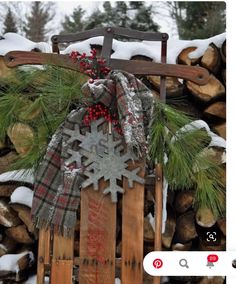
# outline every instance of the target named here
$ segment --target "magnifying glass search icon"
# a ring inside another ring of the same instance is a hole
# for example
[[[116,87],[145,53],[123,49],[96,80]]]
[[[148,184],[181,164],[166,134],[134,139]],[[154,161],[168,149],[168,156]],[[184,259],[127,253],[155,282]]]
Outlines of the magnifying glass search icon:
[[[181,267],[186,267],[188,270],[189,267],[186,259],[180,259],[179,264]]]

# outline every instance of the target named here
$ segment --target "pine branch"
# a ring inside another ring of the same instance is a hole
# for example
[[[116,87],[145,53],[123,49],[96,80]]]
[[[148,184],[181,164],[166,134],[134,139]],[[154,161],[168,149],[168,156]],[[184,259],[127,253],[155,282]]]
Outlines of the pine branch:
[[[151,133],[149,153],[152,161],[162,164],[165,177],[169,183],[169,187],[173,190],[180,189],[195,189],[195,207],[209,207],[216,216],[220,216],[224,211],[225,201],[225,185],[221,182],[222,172],[221,166],[216,164],[201,153],[209,144],[211,139],[205,129],[201,129],[193,128],[187,131],[185,126],[193,121],[190,117],[160,102],[156,102],[154,109],[154,114],[151,129]],[[164,153],[168,157],[168,161],[164,163]]]

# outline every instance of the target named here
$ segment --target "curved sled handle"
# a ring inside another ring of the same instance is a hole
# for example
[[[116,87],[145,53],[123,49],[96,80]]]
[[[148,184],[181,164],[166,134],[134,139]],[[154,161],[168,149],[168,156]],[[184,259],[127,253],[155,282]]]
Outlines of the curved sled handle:
[[[181,78],[187,80],[191,81],[199,85],[204,85],[208,82],[209,78],[209,72],[205,68],[192,66],[173,64],[167,64],[144,61],[132,60],[111,59],[108,66],[112,69],[121,70],[137,75],[149,75],[164,76]],[[7,53],[4,57],[5,64],[9,67],[14,67],[22,65],[42,65],[44,64],[53,65],[74,70],[79,72],[80,70],[79,64],[74,62],[66,55],[46,53],[31,52],[21,51],[14,51]]]

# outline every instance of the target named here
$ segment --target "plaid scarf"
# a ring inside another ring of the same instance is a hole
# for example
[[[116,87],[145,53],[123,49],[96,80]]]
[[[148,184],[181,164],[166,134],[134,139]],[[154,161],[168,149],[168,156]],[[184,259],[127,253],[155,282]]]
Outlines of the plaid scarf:
[[[86,108],[83,107],[70,113],[63,124],[59,127],[49,143],[46,153],[35,174],[34,196],[31,213],[34,224],[39,228],[46,228],[51,227],[57,229],[59,233],[65,236],[72,236],[74,227],[77,219],[77,214],[80,198],[80,190],[83,179],[83,166],[78,164],[76,169],[71,169],[66,166],[66,161],[70,156],[71,150],[75,151],[79,151],[79,147],[78,143],[70,143],[69,138],[67,134],[68,130],[74,130],[78,126],[86,132],[86,128],[83,122],[83,118],[86,113]],[[149,89],[139,80],[134,76],[128,73],[121,71],[111,71],[106,79],[102,79],[96,80],[92,83],[87,83],[83,86],[82,91],[86,99],[86,105],[91,104],[101,103],[110,108],[117,107],[121,126],[127,146],[139,157],[145,157],[147,149],[147,140],[153,107],[153,97]]]

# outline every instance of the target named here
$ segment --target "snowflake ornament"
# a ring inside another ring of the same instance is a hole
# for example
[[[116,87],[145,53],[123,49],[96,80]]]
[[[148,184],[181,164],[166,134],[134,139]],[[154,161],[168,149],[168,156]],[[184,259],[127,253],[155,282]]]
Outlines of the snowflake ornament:
[[[88,148],[81,145],[80,154],[86,158],[84,165],[86,168],[84,173],[87,178],[82,184],[82,188],[86,188],[88,186],[93,185],[94,190],[98,190],[98,183],[101,178],[104,178],[105,181],[109,181],[109,185],[104,189],[103,193],[106,194],[110,193],[112,202],[117,202],[117,193],[124,193],[124,189],[116,183],[118,180],[122,180],[122,177],[126,177],[128,181],[129,188],[133,188],[133,181],[137,182],[144,185],[144,179],[137,175],[140,170],[139,166],[131,171],[127,169],[128,165],[127,162],[132,160],[132,156],[130,152],[123,153],[124,148],[122,139],[114,140],[113,135],[111,134],[103,134],[103,138],[107,136],[107,139],[100,139],[100,145],[104,146],[104,151],[98,151],[97,147],[93,145],[89,151]],[[94,134],[94,139],[96,139],[97,134],[97,130],[94,131],[94,126],[91,130],[90,136]]]
[[[66,142],[67,145],[72,144],[76,141],[80,142],[80,147],[87,150],[91,150],[94,146],[98,152],[98,153],[103,152],[104,152],[105,148],[104,147],[100,142],[107,138],[104,135],[102,130],[100,131],[98,130],[99,126],[103,124],[104,123],[104,119],[102,118],[98,120],[91,123],[90,132],[89,131],[84,134],[85,135],[81,134],[80,128],[78,124],[75,124],[74,130],[68,129],[64,129],[64,133],[70,137]],[[68,147],[67,153],[71,156],[65,160],[65,162],[66,166],[70,165],[74,162],[76,164],[76,168],[80,168],[82,163],[81,161],[82,157],[79,151],[71,149],[71,147]]]

